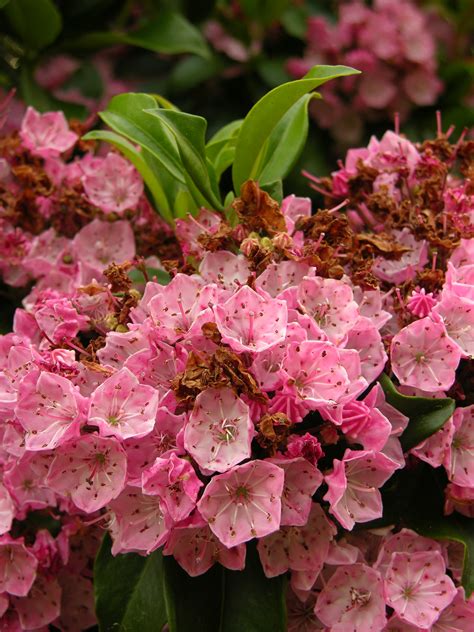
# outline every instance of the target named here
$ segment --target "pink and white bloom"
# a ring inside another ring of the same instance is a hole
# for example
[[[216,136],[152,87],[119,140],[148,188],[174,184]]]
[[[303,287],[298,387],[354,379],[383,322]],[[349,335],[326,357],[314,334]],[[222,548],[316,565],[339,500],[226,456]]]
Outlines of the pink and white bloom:
[[[93,434],[86,434],[79,439],[62,445],[55,453],[46,481],[47,485],[57,493],[69,497],[78,508],[88,513],[92,513],[103,507],[120,494],[125,485],[127,469],[127,461],[126,454],[118,441],[114,438],[106,438]]]
[[[440,617],[436,620],[431,629],[431,632],[471,632],[472,627],[472,623],[474,619],[474,604],[472,600],[466,600],[463,588],[458,587],[456,596],[449,606],[442,611]]]
[[[178,457],[175,453],[171,453],[167,458],[157,458],[153,464],[142,473],[142,489],[145,494],[158,496],[163,510],[169,515],[175,523],[186,518],[195,508],[198,493],[203,484],[199,479],[189,461]]]
[[[26,376],[20,385],[18,401],[15,411],[17,417],[26,432],[25,442],[27,450],[45,450],[52,449],[72,438],[79,436],[81,424],[85,419],[84,411],[87,402],[69,380],[61,376],[46,372],[40,372],[34,371]]]
[[[397,552],[393,553],[385,578],[385,596],[388,604],[402,620],[425,629],[431,627],[439,617],[442,610],[452,602],[457,592],[452,580],[445,574],[445,563],[441,553],[434,551],[427,552],[423,551],[414,553]]]
[[[444,465],[450,481],[458,485],[468,487],[474,486],[474,405],[466,407],[460,407],[456,409],[453,415],[454,432],[451,443],[445,454]]]
[[[385,576],[393,554],[397,552],[411,554],[421,552],[438,552],[443,554],[443,548],[441,544],[433,539],[424,537],[409,529],[404,528],[397,533],[389,535],[384,539],[378,553],[377,558],[372,566]]]
[[[365,564],[358,563],[339,567],[322,589],[318,596],[315,608],[315,615],[333,632],[381,632],[386,622],[386,613],[382,579],[379,573]]]
[[[0,481],[0,536],[4,534],[10,530],[13,520],[15,513],[15,507],[12,499],[8,491]]]
[[[416,321],[403,328],[393,339],[391,345],[391,361],[393,371],[399,380],[401,384],[415,387],[430,392],[449,389],[455,378],[455,371],[460,361],[462,354],[457,344],[450,340],[444,325],[427,317]]]
[[[236,291],[242,286],[246,284],[251,274],[246,258],[242,254],[236,255],[227,251],[219,251],[215,252],[207,252],[201,262],[199,269],[199,273],[206,283],[212,283],[216,284],[225,290],[229,290]]]
[[[329,489],[323,499],[330,503],[330,511],[345,529],[352,530],[356,522],[366,522],[381,517],[383,512],[381,495],[379,489],[392,475],[399,466],[382,453],[371,451],[354,451],[347,448],[342,460],[334,459],[333,464],[333,470],[324,477]]]
[[[121,213],[127,209],[132,209],[136,207],[143,192],[143,182],[133,165],[118,154],[109,152],[105,158],[98,164],[94,170],[87,170],[81,178],[85,193],[90,202],[106,213]]]
[[[44,332],[53,343],[60,344],[65,340],[69,340],[75,337],[79,331],[87,328],[88,320],[85,316],[79,314],[72,304],[70,300],[65,298],[56,300],[56,298],[45,301],[41,308],[35,312],[35,318],[38,325],[42,332]]]
[[[20,134],[23,143],[33,154],[44,158],[55,157],[71,148],[76,142],[78,138],[77,134],[70,131],[63,112],[49,112],[41,114],[30,106],[27,110],[22,122]]]
[[[460,297],[453,294],[448,294],[434,307],[433,312],[437,314],[441,317],[450,339],[458,346],[464,355],[474,357],[474,301],[469,299]]]
[[[263,351],[279,343],[285,338],[288,315],[286,302],[275,299],[266,298],[253,290],[248,286],[244,286],[224,303],[215,306],[214,310],[216,322],[223,341],[228,344],[234,351],[239,352],[249,351],[254,353]]]
[[[12,595],[19,596],[23,596],[27,595],[31,588],[36,577],[36,572],[38,564],[36,557],[26,548],[24,543],[23,538],[13,539],[8,535],[4,535],[0,537],[0,592],[6,592]]]
[[[121,263],[132,260],[135,255],[135,239],[130,224],[125,221],[107,222],[95,219],[80,230],[73,239],[72,246],[74,255],[91,270],[91,275],[97,277],[111,263]]]
[[[311,316],[334,344],[339,344],[344,341],[347,334],[354,326],[359,316],[358,306],[353,297],[352,289],[347,283],[338,280],[319,277],[307,277],[298,285],[298,303],[303,312]]]
[[[138,380],[127,368],[123,368],[107,379],[95,390],[91,397],[88,419],[88,424],[98,426],[101,436],[115,436],[121,439],[127,439],[131,437],[142,437],[150,433],[153,429],[159,401],[158,392],[150,386],[140,384]]]
[[[224,472],[245,459],[250,457],[251,449],[251,442],[255,433],[249,414],[249,408],[229,387],[220,389],[207,389],[198,395],[184,433],[184,444],[186,449],[202,468],[213,471]]]
[[[404,253],[398,260],[390,260],[383,258],[376,259],[372,268],[373,273],[380,279],[395,284],[400,284],[408,280],[415,278],[416,272],[422,269],[426,264],[428,260],[428,246],[426,241],[417,241],[408,228],[398,231],[393,231],[399,244],[408,248],[408,252]]]
[[[198,504],[198,509],[214,533],[225,546],[232,547],[257,537],[262,537],[277,530],[280,526],[281,514],[281,499],[284,483],[284,471],[276,465],[263,461],[252,461],[243,465],[237,466],[225,473],[215,476],[208,484]]]

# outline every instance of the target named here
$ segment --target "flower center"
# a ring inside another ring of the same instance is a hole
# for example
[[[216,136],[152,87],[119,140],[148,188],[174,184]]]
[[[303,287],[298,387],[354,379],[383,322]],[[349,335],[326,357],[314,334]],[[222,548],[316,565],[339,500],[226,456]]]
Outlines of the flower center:
[[[353,606],[365,606],[370,600],[371,595],[370,591],[366,590],[360,590],[356,588],[351,587],[350,592],[351,602]]]

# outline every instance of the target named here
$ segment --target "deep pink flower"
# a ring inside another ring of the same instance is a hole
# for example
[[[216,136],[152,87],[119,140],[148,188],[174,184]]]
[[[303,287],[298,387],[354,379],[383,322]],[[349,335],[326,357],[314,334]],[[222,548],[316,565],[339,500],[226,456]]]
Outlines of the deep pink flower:
[[[315,608],[315,613],[322,622],[333,632],[379,632],[384,628],[386,621],[386,613],[382,578],[378,572],[363,564],[354,564],[339,567],[319,594]]]
[[[62,112],[49,112],[41,114],[32,107],[28,107],[21,126],[20,136],[25,146],[34,154],[45,158],[51,156],[57,156],[61,153],[71,148],[75,143],[78,137],[75,133],[70,131],[66,120]]]
[[[140,384],[137,379],[127,368],[123,368],[102,383],[94,392],[91,397],[88,419],[88,423],[97,426],[102,436],[115,436],[121,439],[126,439],[132,437],[141,437],[150,433],[153,429],[159,401],[157,391],[149,386]]]
[[[309,461],[312,465],[316,466],[318,461],[323,455],[323,451],[320,443],[316,437],[306,432],[304,435],[291,435],[288,437],[287,450],[286,454],[291,458],[302,457]]]
[[[167,458],[157,458],[153,464],[142,473],[142,489],[145,494],[158,496],[163,510],[169,515],[175,523],[186,518],[195,508],[199,489],[204,485],[197,476],[190,462],[171,453]]]
[[[391,346],[391,361],[393,371],[403,385],[413,386],[431,392],[449,389],[455,378],[455,372],[462,355],[459,347],[450,340],[443,324],[427,317],[411,323],[394,336]]]
[[[69,299],[50,299],[44,302],[43,306],[34,314],[39,327],[48,337],[54,343],[59,344],[65,340],[69,340],[75,337],[80,330],[87,328],[88,320],[85,316],[79,314]]]
[[[382,501],[379,489],[390,477],[399,466],[383,454],[372,451],[354,451],[347,448],[341,461],[336,458],[333,462],[333,471],[324,477],[329,489],[323,499],[330,503],[330,511],[345,529],[351,530],[356,522],[366,522],[382,516]]]
[[[229,344],[234,351],[241,352],[245,351],[260,352],[273,346],[285,339],[288,313],[286,303],[277,299],[265,298],[247,286],[244,286],[224,303],[220,305],[216,305],[214,309],[217,326],[222,336],[223,342]]]
[[[401,619],[424,629],[430,628],[439,617],[442,610],[450,604],[456,595],[456,589],[451,579],[445,573],[445,563],[441,554],[437,551],[423,552],[414,553],[394,552],[392,556],[385,579],[385,594],[387,603]]]
[[[26,446],[28,450],[44,450],[53,449],[62,443],[79,435],[81,424],[84,420],[84,412],[86,401],[70,381],[59,375],[55,375],[47,372],[39,372],[35,371],[27,375],[20,385],[18,401],[15,411],[16,415],[26,432]]]
[[[59,494],[70,497],[74,504],[87,513],[92,513],[103,507],[120,494],[125,485],[127,465],[126,454],[118,441],[113,438],[105,438],[92,434],[87,434],[78,439],[63,445],[55,452],[55,456],[50,468],[46,482],[49,487]]]
[[[81,178],[85,193],[90,202],[107,213],[115,212],[120,214],[127,209],[132,209],[136,207],[143,192],[143,181],[131,163],[118,154],[110,152],[94,170],[88,171]]]
[[[25,547],[23,538],[13,539],[8,535],[4,535],[0,537],[0,592],[6,592],[12,595],[19,596],[23,596],[27,595],[31,588],[36,577],[36,571],[38,564],[36,557]]]
[[[243,465],[237,466],[225,473],[215,476],[208,484],[198,505],[198,509],[214,533],[225,546],[232,547],[257,537],[262,537],[278,530],[281,518],[281,498],[284,482],[284,471],[276,465],[262,461],[253,461]]]
[[[229,388],[208,389],[199,394],[185,429],[184,438],[184,444],[186,449],[202,468],[219,472],[223,472],[250,456],[252,438],[255,434],[254,427],[250,419],[248,406]]]

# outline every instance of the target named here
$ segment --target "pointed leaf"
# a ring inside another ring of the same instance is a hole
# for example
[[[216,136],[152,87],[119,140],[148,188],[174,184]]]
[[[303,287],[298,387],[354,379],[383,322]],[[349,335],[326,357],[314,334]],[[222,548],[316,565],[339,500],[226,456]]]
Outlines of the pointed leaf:
[[[96,610],[100,632],[118,631],[125,632],[160,632],[167,619],[162,586],[162,557],[160,552],[156,551],[145,557],[133,553],[123,554],[113,557],[111,553],[111,537],[106,533],[96,559],[94,567],[94,582],[96,602]]]
[[[15,0],[6,6],[5,13],[10,24],[25,46],[33,50],[40,50],[53,43],[61,31],[62,25],[62,20],[61,15],[52,0]]]
[[[378,379],[384,391],[387,401],[410,419],[409,424],[400,439],[404,450],[406,451],[414,447],[439,430],[454,412],[455,402],[450,398],[435,399],[429,398],[406,396],[399,393],[390,379],[385,373]]]
[[[238,139],[235,159],[233,169],[233,180],[235,192],[239,192],[243,182],[249,179],[257,179],[263,168],[262,155],[265,151],[265,145],[273,130],[288,110],[302,97],[326,82],[335,78],[357,74],[357,70],[344,66],[315,66],[300,80],[289,82],[276,87],[256,103],[244,120]]]

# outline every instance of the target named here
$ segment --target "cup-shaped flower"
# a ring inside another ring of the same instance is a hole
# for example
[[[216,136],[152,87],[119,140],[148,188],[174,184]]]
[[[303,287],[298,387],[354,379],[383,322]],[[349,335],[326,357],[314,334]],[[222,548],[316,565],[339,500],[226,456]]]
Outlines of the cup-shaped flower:
[[[254,428],[249,415],[249,407],[229,388],[216,389],[215,388],[204,390],[196,399],[195,404],[184,432],[184,444],[186,449],[201,467],[211,471],[224,472],[245,459],[250,457],[252,439],[254,435]]]
[[[217,475],[209,482],[198,504],[198,509],[203,517],[208,523],[212,531],[225,546],[232,547],[257,537],[262,537],[277,530],[280,526],[281,514],[281,498],[284,482],[284,471],[276,465],[263,461],[254,461],[238,466],[223,474]]]
[[[458,485],[468,487],[474,487],[474,405],[466,407],[460,407],[456,409],[453,415],[454,433],[445,454],[444,463],[450,481]]]
[[[35,579],[38,563],[36,558],[26,547],[22,538],[14,540],[7,534],[0,537],[0,592],[8,592],[10,595],[23,596],[27,595]]]
[[[48,112],[41,114],[32,107],[28,107],[27,111],[22,121],[20,136],[24,144],[33,154],[44,158],[60,156],[59,154],[71,148],[75,143],[78,138],[77,134],[69,130],[67,122],[62,112]]]

